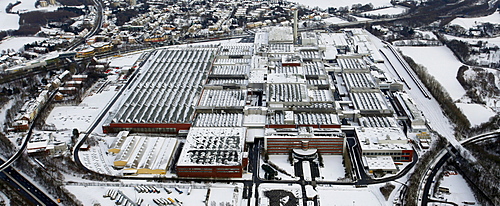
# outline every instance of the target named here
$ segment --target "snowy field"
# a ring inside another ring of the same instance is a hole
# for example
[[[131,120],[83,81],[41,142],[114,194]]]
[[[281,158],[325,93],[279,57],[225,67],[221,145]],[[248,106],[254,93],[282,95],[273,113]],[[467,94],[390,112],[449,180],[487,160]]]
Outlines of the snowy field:
[[[341,19],[337,17],[330,17],[322,20],[328,24],[335,24],[344,23],[348,22],[348,21]]]
[[[500,13],[498,12],[494,12],[494,13],[488,16],[473,18],[457,18],[450,22],[449,25],[458,25],[468,30],[469,29],[476,25],[488,22],[494,24],[500,24]]]
[[[443,199],[447,200],[447,201],[456,203],[460,205],[465,201],[472,201],[477,202],[473,194],[473,193],[467,184],[464,178],[459,174],[455,175],[444,176],[443,179],[440,184],[440,187],[444,187],[449,188],[450,192],[449,194],[443,194]]]
[[[5,30],[17,30],[19,27],[19,19],[20,19],[19,15],[15,14],[10,14],[6,13],[6,8],[9,3],[13,3],[13,4],[18,0],[1,0],[0,3],[0,18],[2,22],[0,25],[0,31]],[[53,11],[57,10],[58,6],[50,5],[47,7],[43,7],[35,8],[35,4],[37,0],[20,0],[21,2],[20,4],[14,7],[13,6],[12,12],[26,12],[35,10],[42,11]]]
[[[456,103],[456,104],[462,111],[466,116],[470,122],[472,126],[476,126],[482,123],[487,122],[488,122],[489,118],[495,115],[496,113],[490,108],[485,107],[484,105],[476,104],[472,104]]]
[[[172,199],[176,198],[184,203],[182,205],[193,206],[198,206],[205,205],[204,201],[207,199],[208,191],[210,191],[209,202],[215,205],[226,205],[239,206],[242,202],[242,198],[243,186],[239,184],[238,185],[220,184],[208,185],[196,184],[192,189],[190,194],[188,196],[188,188],[192,186],[188,184],[154,184],[145,181],[137,180],[133,181],[127,181],[124,183],[110,183],[110,186],[106,186],[106,183],[97,183],[104,186],[86,186],[87,184],[94,185],[95,183],[89,183],[81,185],[67,185],[66,188],[76,196],[81,201],[83,205],[94,205],[98,203],[102,206],[114,206],[116,200],[112,200],[108,197],[102,197],[106,192],[111,189],[120,191],[127,197],[133,201],[137,201],[140,197],[145,201],[140,205],[158,205],[152,201],[155,199],[162,198],[166,199],[170,197]],[[160,191],[160,193],[139,193],[133,187],[137,185],[148,186],[156,186]],[[178,187],[184,193],[180,194],[175,191],[174,187]],[[169,195],[164,188],[167,188],[173,192]]]
[[[352,186],[336,186],[334,187],[318,187],[316,188],[319,195],[319,201],[320,205],[339,206],[370,206],[385,205],[385,201],[382,196],[377,194],[369,188],[355,188]]]
[[[363,5],[371,3],[374,7],[375,8],[377,8],[385,6],[393,6],[390,4],[390,0],[326,0],[320,1],[300,0],[295,0],[291,2],[296,2],[303,5],[311,7],[318,7],[323,9],[327,9],[329,7],[335,7],[335,8],[348,6],[349,8],[354,4],[361,4]]]
[[[399,6],[396,6],[392,7],[381,9],[370,11],[362,13],[362,14],[366,14],[371,16],[384,15],[395,15],[404,13],[407,9],[406,7]]]
[[[71,129],[76,128],[80,131],[86,131],[87,129],[114,95],[116,92],[116,86],[109,86],[101,92],[93,95],[86,98],[77,106],[63,106],[55,107],[51,112],[46,121],[47,124],[54,124],[57,129],[60,130]]]
[[[398,47],[404,54],[413,58],[417,64],[421,64],[427,68],[428,72],[436,78],[450,95],[453,100],[460,100],[465,95],[465,91],[456,78],[456,75],[460,66],[462,65],[449,49],[445,46],[441,46],[437,47]],[[494,107],[494,99],[486,99],[487,107],[476,104],[457,103],[457,106],[462,109],[463,113],[466,115],[472,126],[478,125],[484,122],[487,122],[491,116],[495,115],[495,112],[490,107]]]
[[[42,7],[40,6],[37,8],[35,8],[35,3],[39,0],[20,0],[21,2],[22,3],[16,6],[12,9],[12,12],[26,12],[35,10],[42,11],[52,11],[57,10],[58,6],[56,5],[50,5],[46,7]],[[11,2],[16,2],[12,0]]]
[[[19,15],[15,14],[10,14],[6,13],[6,8],[9,3],[14,3],[17,1],[13,0],[4,0],[0,1],[0,18],[2,22],[0,25],[0,31],[5,30],[17,30],[19,27],[19,19],[20,19]]]
[[[12,38],[8,38],[2,41],[0,41],[0,51],[9,49],[13,49],[16,51],[20,50],[20,49],[24,48],[24,45],[30,43],[37,41],[41,41],[46,40],[46,38],[38,37],[10,37]]]
[[[443,35],[447,38],[446,39],[450,40],[454,39],[462,41],[467,42],[470,44],[477,44],[479,40],[480,41],[484,43],[487,42],[490,44],[495,45],[500,47],[500,37],[488,38],[469,38],[457,37],[449,35]]]
[[[463,65],[453,54],[446,46],[440,46],[438,47],[397,47],[402,51],[404,55],[410,56],[415,62],[424,66],[427,68],[429,74],[430,74],[436,78],[446,90],[450,95],[453,100],[460,99],[466,92],[456,78],[459,67]]]

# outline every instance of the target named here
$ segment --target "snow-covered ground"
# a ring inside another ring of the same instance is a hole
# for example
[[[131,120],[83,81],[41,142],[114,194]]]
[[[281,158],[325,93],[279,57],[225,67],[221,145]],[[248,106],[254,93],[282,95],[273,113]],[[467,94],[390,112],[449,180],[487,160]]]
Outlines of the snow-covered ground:
[[[469,38],[457,37],[449,35],[445,35],[446,39],[450,40],[454,40],[453,39],[466,42],[472,45],[477,45],[480,40],[482,44],[482,47],[489,48],[500,47],[500,37],[488,38]],[[486,53],[475,53],[470,55],[469,60],[477,62],[480,65],[484,65],[488,66],[491,63],[497,64],[500,60],[500,51],[496,51],[492,50]],[[480,48],[474,48],[476,50]]]
[[[458,25],[468,30],[468,29],[472,28],[476,25],[488,22],[494,24],[500,24],[500,14],[499,12],[495,12],[492,14],[487,16],[474,18],[457,18],[450,22],[449,25]]]
[[[320,186],[316,188],[319,195],[319,201],[320,205],[339,206],[350,206],[355,205],[360,206],[364,206],[371,205],[369,206],[385,205],[385,201],[381,195],[375,194],[377,192],[370,188],[355,188],[352,186],[338,186],[328,187]]]
[[[6,120],[7,110],[11,108],[14,103],[15,100],[13,99],[11,99],[3,105],[0,105],[0,132],[3,131],[3,126]]]
[[[143,53],[142,51],[138,52],[135,52],[121,57],[113,58],[109,58],[105,59],[109,64],[110,67],[131,67],[136,61]]]
[[[47,124],[54,124],[57,129],[60,130],[71,129],[76,128],[80,131],[86,131],[87,129],[92,123],[106,105],[111,99],[117,91],[116,90],[116,86],[109,86],[102,91],[86,98],[77,106],[63,106],[55,107],[51,112],[46,121]]]
[[[390,7],[382,9],[375,10],[362,13],[362,14],[371,15],[369,16],[386,15],[395,15],[404,13],[408,8],[400,6],[393,6],[395,7]]]
[[[454,175],[444,176],[442,181],[440,183],[440,187],[444,187],[449,189],[450,193],[448,194],[444,193],[442,194],[443,200],[447,200],[449,202],[453,202],[460,205],[465,201],[470,202],[477,202],[476,198],[474,197],[473,193],[467,184],[464,178],[459,174]]]
[[[330,17],[322,20],[328,24],[335,24],[344,23],[348,22],[348,21],[341,19],[337,17]]]
[[[466,92],[456,78],[459,67],[463,65],[453,54],[446,46],[439,46],[437,47],[397,47],[402,51],[404,55],[410,56],[415,62],[424,66],[427,68],[429,74],[430,74],[436,78],[446,90],[450,95],[453,100],[460,99]]]
[[[10,200],[4,193],[0,192],[0,204],[6,205],[10,205]]]
[[[299,201],[303,201],[299,198],[302,198],[302,189],[300,185],[296,184],[277,184],[265,183],[260,185],[258,189],[259,195],[259,205],[266,206],[266,205],[270,205],[270,199],[266,197],[265,192],[272,191],[285,191],[290,193],[295,197],[291,197],[283,195],[280,200],[280,202],[284,204],[281,205],[291,205],[289,202],[294,198],[299,199]],[[329,204],[325,204],[323,205],[327,205]]]
[[[418,109],[422,111],[424,115],[427,120],[430,127],[437,132],[442,135],[446,138],[454,145],[460,145],[454,136],[454,131],[452,125],[447,117],[443,115],[442,110],[438,103],[435,99],[427,99],[421,91],[417,89],[413,89],[411,90],[407,90],[407,92],[414,101]],[[397,71],[404,79],[411,80],[411,78],[407,72],[403,68],[403,67],[389,49],[385,47],[381,40],[371,34],[367,32],[370,42],[387,55],[388,61],[385,61],[385,66],[380,68],[384,70],[387,74],[396,78],[395,71],[388,62],[389,61],[393,64]],[[406,81],[411,88],[417,88],[416,82],[411,81]],[[437,59],[439,58],[431,57],[433,59]],[[456,72],[455,74],[452,76],[456,76]],[[422,84],[419,80],[420,84]]]
[[[22,3],[16,6],[12,9],[12,12],[26,12],[35,10],[42,11],[52,11],[57,10],[58,6],[56,5],[50,5],[46,7],[41,7],[40,5],[37,9],[35,6],[35,3],[39,0],[20,0],[21,2]],[[14,2],[16,1],[11,1]]]
[[[0,1],[0,21],[1,19],[0,27],[0,31],[5,30],[17,30],[19,27],[19,19],[20,19],[19,15],[15,14],[10,14],[6,13],[6,8],[9,4],[10,3],[14,4],[17,0],[4,0]],[[38,11],[53,11],[58,9],[58,5],[50,5],[47,7],[43,7],[35,8],[35,4],[37,0],[19,0],[21,2],[18,6],[13,7],[12,12],[25,12],[37,10]]]
[[[92,147],[87,151],[80,151],[79,153],[80,159],[83,165],[87,168],[98,173],[102,174],[113,175],[117,176],[120,174],[120,170],[115,170],[111,167],[113,164],[114,157],[110,155],[103,155],[110,149],[104,144],[101,143],[96,146]]]
[[[103,206],[114,206],[116,200],[112,200],[108,197],[102,197],[110,189],[120,191],[127,197],[133,201],[137,201],[140,197],[145,201],[140,205],[158,205],[152,201],[153,199],[164,198],[175,198],[183,202],[183,205],[191,206],[205,205],[204,201],[207,199],[207,195],[209,195],[208,201],[214,205],[226,205],[239,206],[242,202],[242,198],[243,186],[240,184],[233,185],[227,184],[215,184],[211,185],[207,184],[197,184],[193,186],[189,184],[156,183],[152,183],[140,180],[131,180],[118,183],[82,183],[79,185],[68,185],[65,187],[81,201],[83,205],[94,205],[98,203]],[[160,191],[160,193],[140,193],[135,190],[134,187],[139,185],[144,186],[156,186]],[[174,190],[175,186],[184,192],[180,194]],[[173,192],[168,194],[164,188],[167,188]],[[192,187],[191,193],[188,196],[188,191],[189,187]]]
[[[386,6],[393,6],[390,4],[390,0],[324,0],[320,1],[300,0],[293,0],[293,2],[296,2],[303,5],[311,7],[318,7],[323,9],[327,9],[329,7],[335,7],[335,8],[348,6],[349,8],[354,4],[361,4],[363,5],[371,3],[374,7],[375,8]]]
[[[436,78],[450,95],[453,100],[460,100],[464,103],[457,103],[469,120],[472,126],[478,125],[484,122],[487,122],[490,117],[497,114],[491,109],[495,107],[495,98],[485,98],[486,105],[471,104],[467,104],[467,98],[463,98],[465,94],[465,90],[458,81],[456,77],[459,67],[463,65],[446,46],[439,46],[437,47],[398,47],[404,54],[413,58],[417,64],[421,64],[427,68],[428,72]],[[496,81],[498,81],[497,77]]]
[[[269,161],[273,163],[285,171],[292,176],[289,176],[280,172],[279,171],[277,177],[282,179],[283,180],[297,180],[298,178],[299,177],[294,177],[295,172],[294,168],[288,161],[288,155],[269,155]],[[260,169],[259,174],[260,178],[264,179],[265,173],[261,166],[259,169]],[[264,164],[262,160],[260,165]]]
[[[17,51],[23,48],[25,44],[28,44],[37,41],[41,41],[46,40],[46,38],[38,37],[11,37],[1,41],[0,42],[0,51],[9,49],[13,49],[16,51]],[[3,23],[0,24],[1,26]]]
[[[324,167],[320,167],[320,176],[318,180],[325,181],[336,181],[340,178],[345,178],[345,169],[342,164],[343,158],[341,155],[323,155],[323,159]],[[276,165],[287,172],[288,174],[292,175],[292,177],[279,172],[277,177],[283,180],[296,180],[300,177],[294,177],[295,172],[294,168],[288,161],[288,155],[269,155],[269,161]],[[260,178],[264,179],[265,172],[261,167],[259,174]],[[260,164],[263,164],[262,160]]]
[[[492,109],[479,104],[474,104],[456,103],[456,104],[462,111],[466,116],[470,122],[472,126],[476,126],[482,123],[487,122],[488,122],[489,118],[497,114]]]
[[[342,164],[343,159],[342,155],[322,155],[323,159],[324,167],[320,167],[320,179],[326,181],[336,181],[340,178],[344,178],[345,176],[345,168]],[[324,179],[321,178],[323,177]]]
[[[14,3],[17,1],[13,0],[3,0],[1,1],[0,2],[0,16],[1,22],[0,27],[0,31],[5,30],[17,30],[19,27],[19,19],[20,19],[19,15],[15,14],[10,14],[6,13],[6,8],[9,4],[10,3]]]

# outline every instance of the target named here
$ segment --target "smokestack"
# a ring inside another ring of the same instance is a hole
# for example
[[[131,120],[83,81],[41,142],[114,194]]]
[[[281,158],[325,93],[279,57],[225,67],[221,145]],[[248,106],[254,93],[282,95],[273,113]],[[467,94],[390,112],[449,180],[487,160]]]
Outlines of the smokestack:
[[[293,12],[294,10],[294,21],[293,34],[293,38],[294,44],[297,44],[298,38],[297,31],[298,33],[298,10],[296,7],[292,8]]]

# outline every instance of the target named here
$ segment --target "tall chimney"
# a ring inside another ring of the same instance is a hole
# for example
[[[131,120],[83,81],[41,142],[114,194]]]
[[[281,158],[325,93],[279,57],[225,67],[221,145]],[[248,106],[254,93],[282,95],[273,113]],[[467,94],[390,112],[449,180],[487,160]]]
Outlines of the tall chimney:
[[[297,44],[298,40],[298,34],[297,36],[298,28],[298,10],[295,6],[294,8],[291,9],[294,11],[294,21],[293,34],[293,38],[294,44]]]

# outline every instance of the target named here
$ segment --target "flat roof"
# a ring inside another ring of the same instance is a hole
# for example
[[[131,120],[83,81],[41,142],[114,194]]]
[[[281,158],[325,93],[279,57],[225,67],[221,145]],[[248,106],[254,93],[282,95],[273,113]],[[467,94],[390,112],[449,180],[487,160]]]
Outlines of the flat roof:
[[[412,148],[408,141],[408,139],[402,130],[398,127],[394,127],[382,128],[379,127],[375,128],[355,128],[356,135],[359,141],[362,150],[412,150]]]
[[[386,170],[395,171],[398,169],[397,168],[391,156],[363,156],[363,158],[366,162],[367,166],[369,170],[376,170],[380,169],[381,170]]]
[[[189,132],[184,146],[178,161],[177,166],[227,166],[242,165],[242,154],[243,152],[246,132],[246,128],[242,127],[221,127],[217,128],[203,127],[192,127]]]

